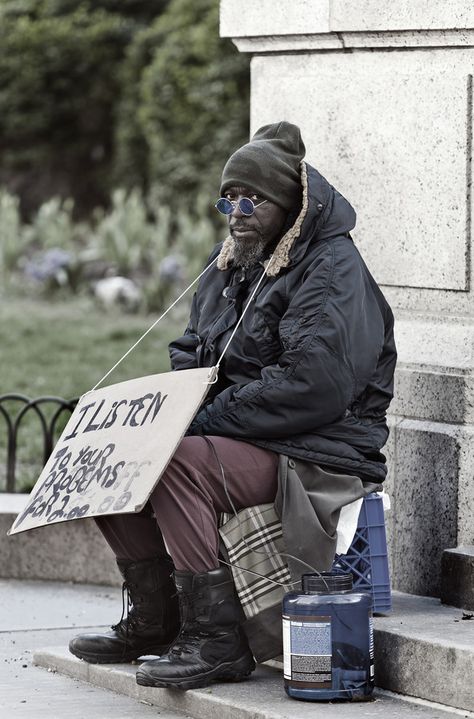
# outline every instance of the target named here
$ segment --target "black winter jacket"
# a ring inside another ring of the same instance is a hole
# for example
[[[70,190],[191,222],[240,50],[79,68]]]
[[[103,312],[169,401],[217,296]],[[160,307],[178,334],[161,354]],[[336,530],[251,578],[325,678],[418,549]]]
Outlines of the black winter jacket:
[[[366,479],[383,481],[386,473],[385,458],[380,452],[388,436],[385,414],[393,394],[393,377],[396,360],[392,312],[349,235],[355,224],[355,213],[352,207],[314,168],[302,163],[303,204],[300,213],[276,247],[271,266],[222,361],[218,380],[189,429],[190,434],[222,435],[250,442],[286,455],[308,460],[335,470],[358,475]],[[190,321],[184,335],[170,345],[171,367],[176,370],[215,364],[264,268],[261,264],[246,273],[232,264],[232,239],[228,238],[210,257],[210,263],[218,256],[218,261],[201,280],[193,304]]]

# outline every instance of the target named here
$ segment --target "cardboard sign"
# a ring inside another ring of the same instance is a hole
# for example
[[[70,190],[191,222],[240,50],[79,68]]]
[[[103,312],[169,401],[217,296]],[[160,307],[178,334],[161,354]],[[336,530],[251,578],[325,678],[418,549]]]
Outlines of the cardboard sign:
[[[80,400],[29,497],[26,507],[18,516],[9,532],[10,535],[36,527],[86,517],[140,511],[162,475],[206,394],[215,373],[214,368],[200,368],[154,375],[131,380],[86,393]]]

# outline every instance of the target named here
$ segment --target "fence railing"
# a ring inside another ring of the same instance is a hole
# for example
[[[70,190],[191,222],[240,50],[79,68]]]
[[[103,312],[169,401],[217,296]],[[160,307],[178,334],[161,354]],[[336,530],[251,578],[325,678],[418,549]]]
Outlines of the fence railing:
[[[52,396],[41,397],[33,399],[19,393],[0,394],[0,415],[4,420],[6,428],[6,480],[4,488],[6,492],[14,492],[15,488],[20,430],[25,422],[25,418],[31,416],[31,412],[37,417],[42,435],[42,458],[44,466],[51,453],[58,433],[58,423],[64,412],[71,414],[77,403],[78,399],[68,400]],[[0,424],[0,438],[3,433]],[[0,440],[0,446],[4,447],[4,443]]]

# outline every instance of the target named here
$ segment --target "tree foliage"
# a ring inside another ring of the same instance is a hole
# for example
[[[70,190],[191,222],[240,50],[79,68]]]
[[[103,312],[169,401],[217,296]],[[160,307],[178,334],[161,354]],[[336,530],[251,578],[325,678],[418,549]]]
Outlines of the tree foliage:
[[[118,186],[148,190],[154,185],[158,196],[172,202],[176,194],[216,186],[221,167],[230,151],[248,136],[248,59],[239,55],[230,42],[218,39],[218,0],[71,0],[0,0],[0,184],[20,196],[23,215],[29,216],[50,196],[73,197],[77,214],[87,213],[97,205],[106,205],[112,189]]]
[[[136,106],[135,133],[123,147],[119,160],[130,168],[130,176],[137,176],[137,167],[132,150],[137,149],[137,157],[143,168],[143,148],[146,148],[146,184],[157,186],[168,204],[175,205],[178,197],[194,195],[199,191],[213,197],[217,191],[222,167],[229,154],[248,138],[249,62],[247,57],[238,54],[230,41],[220,39],[218,31],[218,3],[213,0],[171,0],[165,12],[156,20],[151,29],[138,35],[129,49],[127,68],[130,76],[126,84],[129,89],[122,109]],[[130,131],[132,126],[125,122],[124,126]]]
[[[3,2],[1,6],[0,39],[0,182],[21,196],[23,210],[28,214],[48,197],[57,194],[74,197],[80,211],[107,200],[109,167],[113,157],[113,145],[110,129],[113,124],[114,108],[120,89],[119,69],[127,45],[137,28],[137,21],[122,14],[110,12],[104,7],[113,3],[82,3],[64,0]]]

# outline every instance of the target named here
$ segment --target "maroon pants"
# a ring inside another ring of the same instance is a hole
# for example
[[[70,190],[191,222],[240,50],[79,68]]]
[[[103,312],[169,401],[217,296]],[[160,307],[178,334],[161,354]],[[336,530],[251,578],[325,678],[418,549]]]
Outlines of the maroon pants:
[[[236,509],[274,501],[277,488],[278,454],[247,443],[220,436],[209,437],[191,436],[183,439],[144,510],[136,514],[112,515],[97,518],[97,524],[114,552],[119,559],[139,560],[164,555],[166,551],[164,541],[177,570],[198,573],[218,568],[218,515],[222,512],[232,512],[230,498]],[[225,474],[225,486],[216,453]],[[215,453],[207,441],[212,443]]]

